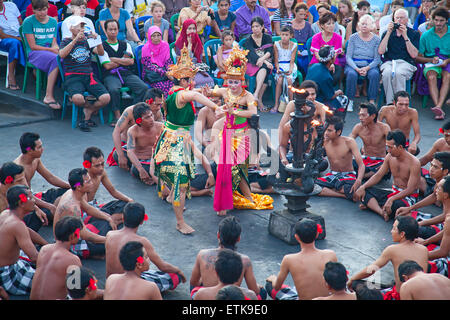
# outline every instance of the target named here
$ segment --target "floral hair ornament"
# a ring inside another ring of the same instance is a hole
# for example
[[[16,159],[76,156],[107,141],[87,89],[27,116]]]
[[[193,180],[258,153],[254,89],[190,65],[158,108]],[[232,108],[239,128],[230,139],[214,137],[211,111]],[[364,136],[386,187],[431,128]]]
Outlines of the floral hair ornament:
[[[443,128],[439,128],[439,135],[442,134],[444,134],[444,129]]]
[[[93,291],[97,290],[97,284],[96,286],[97,280],[94,280],[92,277],[91,279],[90,277],[89,282],[88,288],[89,288]]]
[[[90,161],[86,160],[83,162],[83,166],[86,170],[87,169],[91,168],[92,165]]]
[[[149,219],[147,214],[144,214],[144,221],[147,221]]]
[[[80,236],[80,228],[77,228],[74,232],[75,235],[79,240]]]
[[[155,99],[151,98],[147,100],[146,101],[147,104],[151,104],[155,101],[153,100]]]
[[[135,121],[137,124],[141,124],[142,122],[142,118],[140,117],[135,120]]]
[[[31,147],[27,147],[26,150],[26,151],[30,151],[31,149]]]
[[[80,184],[82,183],[78,182],[74,184],[74,186],[75,188],[82,185]]]
[[[142,256],[137,257],[137,261],[136,259],[137,263],[143,264],[144,262],[144,260]]]
[[[19,198],[22,203],[26,203],[28,200],[28,196],[27,198],[26,194],[23,194],[23,193],[19,195]]]
[[[317,231],[320,235],[323,231],[323,229],[321,225],[319,224],[317,224]]]
[[[11,176],[7,176],[5,179],[5,184],[10,184],[14,182],[14,178]]]

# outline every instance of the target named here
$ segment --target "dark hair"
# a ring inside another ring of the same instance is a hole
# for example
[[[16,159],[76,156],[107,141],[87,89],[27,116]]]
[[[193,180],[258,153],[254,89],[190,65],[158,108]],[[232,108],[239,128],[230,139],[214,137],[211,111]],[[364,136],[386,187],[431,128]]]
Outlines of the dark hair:
[[[444,18],[446,20],[450,19],[449,18],[449,13],[446,7],[439,6],[435,9],[434,9],[431,15],[433,19],[437,16]]]
[[[367,109],[369,116],[375,115],[374,122],[375,123],[377,122],[378,114],[378,110],[376,106],[372,103],[361,103],[360,105],[360,109]]]
[[[391,4],[391,6],[396,5],[402,6],[403,7],[404,5],[404,1],[402,0],[393,0]]]
[[[30,148],[34,150],[35,146],[35,142],[40,139],[40,138],[39,134],[30,132],[24,132],[20,138],[19,143],[21,150],[22,154],[26,154],[28,152],[27,148]]]
[[[228,249],[235,250],[236,248],[236,244],[240,236],[242,230],[238,219],[234,216],[230,216],[225,218],[220,221],[218,230],[219,234],[219,240],[221,245]]]
[[[118,21],[114,19],[109,19],[105,21],[104,26],[104,30],[107,31],[108,27],[109,24],[111,23],[115,23],[117,24],[117,28],[120,29],[120,26]]]
[[[225,286],[219,290],[216,296],[216,300],[244,300],[245,296],[242,291],[238,286],[234,285],[229,285]]]
[[[90,284],[90,280],[95,278],[94,272],[87,268],[83,266],[79,267],[77,265],[73,272],[67,273],[66,278],[66,287],[69,294],[71,298],[76,299],[81,299],[86,295],[86,290]],[[79,280],[79,286],[73,285],[69,285],[72,278],[77,271],[77,269],[80,277]]]
[[[399,222],[397,228],[399,233],[404,232],[405,234],[405,238],[408,240],[412,241],[418,237],[419,228],[418,223],[412,216],[400,216],[395,219]]]
[[[143,249],[143,245],[141,242],[135,241],[130,241],[125,244],[121,249],[119,253],[119,259],[122,266],[126,271],[131,271],[135,270],[136,266],[137,258],[139,257],[143,257],[144,253]]]
[[[142,117],[142,115],[143,115],[148,112],[151,112],[150,106],[146,103],[138,103],[134,106],[133,111],[133,116],[135,120]],[[139,126],[140,126],[140,124],[136,124]]]
[[[383,296],[380,290],[368,288],[366,285],[359,285],[355,291],[357,299],[358,300],[384,300]]]
[[[221,35],[221,39],[222,41],[224,40],[226,36],[232,36],[234,40],[235,38],[235,36],[233,31],[228,28],[226,28],[222,31]]]
[[[445,180],[445,181],[443,185],[443,191],[448,194],[450,195],[450,176],[448,175],[444,178]]]
[[[17,185],[8,189],[6,196],[9,208],[13,210],[17,208],[18,208],[19,205],[21,201],[20,200],[20,195],[22,194],[26,194],[29,189],[27,186],[21,185]]]
[[[82,168],[78,168],[71,170],[69,173],[68,179],[69,185],[70,185],[72,190],[76,190],[76,186],[75,186],[78,182],[82,187],[84,183],[83,175],[84,176],[88,173],[86,169]]]
[[[324,60],[319,62],[325,65],[332,61],[333,57],[329,58],[330,59],[325,60],[326,57],[327,59],[330,55],[331,50],[335,50],[333,49],[335,48],[329,45],[323,45],[319,50],[318,54],[320,58],[324,58],[322,59]],[[334,58],[336,55],[335,53],[335,55]]]
[[[450,120],[447,121],[447,123],[446,121],[442,127],[443,130],[450,130]]]
[[[305,11],[309,11],[307,10],[309,9],[306,3],[302,2],[298,3],[297,2],[294,8],[294,12],[297,13],[299,10],[304,9]]]
[[[311,243],[316,240],[317,232],[317,223],[311,219],[307,218],[303,218],[296,222],[296,223],[294,227],[295,229],[295,233],[300,239],[303,243]]]
[[[335,23],[337,20],[335,14],[329,11],[324,14],[319,18],[318,23],[321,25],[323,25],[327,23],[331,20],[333,20]]]
[[[399,129],[394,129],[396,130],[390,131],[388,133],[386,138],[387,142],[389,140],[394,140],[394,142],[395,146],[401,146],[404,148],[406,148],[406,138],[403,132]]]
[[[94,147],[90,147],[86,149],[83,154],[83,160],[86,161],[92,162],[92,158],[97,158],[104,157],[104,155],[100,148]]]
[[[150,88],[152,89],[148,90],[148,99],[162,98],[164,95],[164,93],[161,89],[157,88]]]
[[[2,184],[6,184],[5,181],[8,176],[12,177],[14,182],[14,180],[15,176],[20,174],[24,171],[24,167],[13,162],[5,162],[0,169],[0,183]]]
[[[83,225],[80,219],[80,218],[73,216],[66,216],[61,219],[55,224],[55,239],[60,241],[65,242],[69,241],[69,237],[78,229],[82,229]]]
[[[32,7],[32,9],[39,10],[49,6],[48,4],[48,0],[33,0],[31,1]]]
[[[423,268],[415,261],[411,260],[407,260],[403,262],[398,266],[398,275],[401,282],[405,282],[404,275],[409,276],[416,272],[421,271],[423,272]]]
[[[318,86],[315,81],[311,80],[305,80],[300,84],[299,88],[302,89],[313,88],[316,92],[317,94],[318,90]]]
[[[329,125],[333,125],[335,129],[336,132],[341,131],[341,135],[343,130],[344,124],[343,120],[339,117],[337,116],[334,116],[327,118],[327,123],[326,127],[327,129]]]
[[[288,10],[287,6],[286,8],[285,0],[280,0],[279,2],[279,6],[280,16],[283,17],[289,17]],[[297,1],[293,1],[293,2],[290,9],[292,11],[290,12],[294,11],[294,9],[297,3]]]
[[[243,269],[243,265],[241,256],[233,251],[228,249],[223,249],[219,251],[215,265],[215,269],[219,278],[222,283],[227,284],[233,284],[237,282],[242,274]]]
[[[263,27],[265,26],[264,24],[264,20],[259,16],[254,16],[256,17],[253,17],[251,21],[250,26],[252,26],[254,22],[256,22]],[[265,31],[264,28],[263,28],[262,33],[264,34]]]
[[[364,7],[369,7],[370,9],[370,4],[369,2],[365,0],[362,0],[358,2],[356,7],[357,7],[358,10],[357,10],[355,10],[353,14],[352,25],[352,32],[355,30],[359,21],[359,17],[358,12],[359,9],[361,9]],[[382,8],[381,9],[382,11]]]
[[[450,152],[436,152],[432,157],[442,163],[442,169],[445,170],[447,170],[446,169],[450,171]]]
[[[293,34],[293,30],[291,26],[289,25],[285,25],[281,27],[280,32],[280,33],[283,32],[289,32],[292,36]]]
[[[221,4],[219,3],[224,1],[231,5],[231,1],[229,0],[218,0],[217,3],[217,5]]]
[[[410,95],[407,91],[401,90],[402,91],[397,91],[394,95],[394,102],[397,103],[399,97],[409,98],[408,99],[410,100],[411,99]]]
[[[143,205],[139,203],[135,202],[130,202],[125,205],[125,206],[123,210],[124,220],[124,226],[130,228],[135,228],[139,226],[142,222],[144,219],[145,213],[145,209]]]
[[[342,263],[329,261],[325,264],[325,268],[323,274],[325,280],[330,287],[335,290],[342,290],[346,288],[346,284],[348,280],[346,269]]]

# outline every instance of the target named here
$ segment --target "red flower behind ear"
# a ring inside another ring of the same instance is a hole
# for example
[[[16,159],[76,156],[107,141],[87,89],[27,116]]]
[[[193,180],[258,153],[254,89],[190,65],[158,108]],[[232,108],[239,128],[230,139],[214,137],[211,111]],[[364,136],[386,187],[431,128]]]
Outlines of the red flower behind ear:
[[[9,176],[8,175],[5,179],[5,184],[10,184],[14,182],[14,181],[13,177]]]
[[[323,229],[321,225],[319,224],[317,224],[317,231],[320,235],[323,231]]]
[[[138,124],[141,124],[142,120],[143,119],[139,117],[140,118],[138,118],[134,121]]]
[[[28,201],[28,197],[24,194],[23,193],[19,195],[19,198],[21,202],[26,203]]]
[[[144,262],[144,260],[142,256],[139,256],[136,261],[137,261],[137,263],[143,264]]]
[[[151,98],[147,100],[146,101],[147,104],[151,104],[155,101],[153,100],[155,99]]]
[[[91,278],[90,280],[89,278],[89,283],[88,287],[93,291],[97,290],[96,280],[95,280]]]
[[[148,215],[146,214],[144,214],[144,221],[147,221],[148,219]]]
[[[444,129],[443,128],[439,128],[439,132],[440,134],[444,134]]]
[[[77,238],[79,239],[80,237],[80,228],[77,228],[74,233]]]
[[[83,163],[83,167],[86,169],[92,168],[91,167],[91,162],[87,160],[86,159]]]

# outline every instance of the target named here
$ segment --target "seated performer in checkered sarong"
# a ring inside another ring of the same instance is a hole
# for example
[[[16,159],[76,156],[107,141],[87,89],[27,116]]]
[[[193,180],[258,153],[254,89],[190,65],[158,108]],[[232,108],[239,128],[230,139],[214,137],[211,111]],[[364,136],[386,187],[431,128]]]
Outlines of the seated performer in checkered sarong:
[[[402,131],[398,130],[388,132],[386,143],[388,153],[383,164],[375,175],[374,175],[355,192],[355,199],[362,202],[361,209],[369,208],[383,217],[387,221],[390,219],[391,215],[395,215],[398,207],[410,206],[416,203],[418,195],[418,185],[420,178],[420,163],[418,159],[407,151],[405,146],[406,142],[406,138]],[[390,170],[393,177],[393,185],[391,190],[387,190],[379,188],[373,186],[380,182],[381,180]]]
[[[43,245],[48,244],[39,235],[27,227],[23,221],[24,216],[28,213],[33,211],[35,206],[33,195],[28,187],[21,185],[17,185],[9,189],[7,193],[7,197],[9,208],[0,214],[0,286],[4,288],[8,294],[17,295],[28,295],[31,291],[32,280],[35,273],[35,264],[38,256],[38,252],[33,243],[40,239],[38,244]]]

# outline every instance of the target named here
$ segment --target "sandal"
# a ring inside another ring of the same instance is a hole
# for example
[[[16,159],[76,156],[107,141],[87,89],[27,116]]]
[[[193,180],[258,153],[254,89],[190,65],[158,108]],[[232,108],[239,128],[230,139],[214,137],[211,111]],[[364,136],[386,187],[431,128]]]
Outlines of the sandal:
[[[90,120],[85,120],[85,122],[86,122],[88,126],[93,127],[97,127],[96,121],[95,123],[93,120],[89,119]]]
[[[81,131],[86,132],[90,132],[91,130],[91,128],[89,126],[87,121],[81,121],[78,126]]]
[[[61,107],[56,101],[53,101],[49,102],[44,102],[44,104],[48,106],[50,108],[54,110],[58,110],[62,108]]]
[[[271,114],[275,114],[278,113],[278,110],[274,108],[271,108],[270,111]]]

